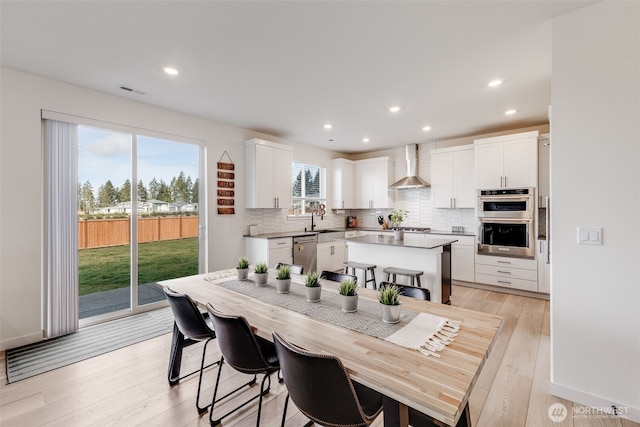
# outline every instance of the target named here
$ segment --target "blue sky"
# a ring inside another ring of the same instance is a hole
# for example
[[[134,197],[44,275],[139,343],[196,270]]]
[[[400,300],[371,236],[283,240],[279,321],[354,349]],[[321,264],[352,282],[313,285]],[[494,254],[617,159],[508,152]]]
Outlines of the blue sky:
[[[89,179],[95,192],[109,179],[114,186],[120,187],[127,179],[131,179],[131,153],[132,135],[83,126],[78,127],[78,179],[80,183],[84,183]],[[158,182],[163,179],[167,184],[182,171],[194,181],[198,178],[198,157],[199,147],[195,145],[138,135],[138,180],[142,180],[146,187],[154,176]]]

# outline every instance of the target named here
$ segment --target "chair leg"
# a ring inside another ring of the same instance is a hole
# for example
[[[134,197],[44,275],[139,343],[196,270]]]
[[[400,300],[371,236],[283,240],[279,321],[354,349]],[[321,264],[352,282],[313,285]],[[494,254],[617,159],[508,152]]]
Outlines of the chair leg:
[[[287,395],[285,399],[285,401],[282,419],[281,423],[281,427],[285,427],[286,416],[288,405],[289,398],[289,394],[287,392]]]
[[[419,276],[416,277],[417,283],[417,287],[422,287],[421,285],[421,281]]]
[[[260,393],[251,398],[223,415],[216,419],[213,418],[215,404],[232,395],[247,386],[251,386],[256,383],[257,376],[256,375],[248,382],[240,386],[221,397],[216,400],[221,372],[224,360],[223,356],[220,361],[213,398],[210,407],[209,417],[210,425],[213,426],[220,424],[223,419],[245,406],[257,398],[259,398],[258,419],[258,424],[260,419],[262,396],[268,393],[270,389],[271,382],[269,374],[264,374],[261,384]],[[266,389],[264,387],[265,381],[268,381]]]
[[[371,278],[373,282],[373,289],[376,290],[377,290],[377,285],[375,277],[375,270],[371,270]]]
[[[207,347],[211,340],[215,339],[210,337],[205,343],[203,348],[201,364],[199,376],[198,388],[197,390],[196,407],[199,414],[205,413],[211,404],[209,404],[203,407],[199,407],[200,399],[201,386],[203,375],[203,371],[207,368],[216,364],[220,364],[220,361],[213,362],[213,363],[205,367],[205,359]]]

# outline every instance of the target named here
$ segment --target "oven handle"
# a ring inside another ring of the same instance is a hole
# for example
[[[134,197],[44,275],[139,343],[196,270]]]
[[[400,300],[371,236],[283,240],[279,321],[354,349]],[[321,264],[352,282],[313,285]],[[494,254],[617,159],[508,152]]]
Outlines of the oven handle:
[[[531,218],[520,218],[516,219],[504,218],[499,218],[493,217],[495,218],[478,217],[479,221],[482,225],[482,223],[493,223],[516,224],[532,224],[534,220]]]

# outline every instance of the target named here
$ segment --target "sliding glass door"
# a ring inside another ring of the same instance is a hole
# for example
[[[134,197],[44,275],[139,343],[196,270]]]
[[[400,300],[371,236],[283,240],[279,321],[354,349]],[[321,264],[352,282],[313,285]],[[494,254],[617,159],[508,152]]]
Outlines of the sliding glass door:
[[[155,137],[83,126],[78,127],[78,178],[79,318],[90,322],[124,315],[162,304],[164,297],[157,281],[200,273],[201,256],[199,194],[201,146]]]

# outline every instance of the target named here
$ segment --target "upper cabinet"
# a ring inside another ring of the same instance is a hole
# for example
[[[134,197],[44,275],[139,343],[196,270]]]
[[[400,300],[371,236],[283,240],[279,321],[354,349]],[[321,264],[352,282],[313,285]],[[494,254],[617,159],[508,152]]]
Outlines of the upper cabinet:
[[[476,200],[474,149],[473,145],[431,150],[431,186],[434,208],[475,208]]]
[[[331,205],[330,207],[334,209],[350,209],[355,208],[355,186],[354,182],[355,172],[355,164],[353,161],[339,158],[331,161],[332,170],[331,174],[332,178]]]
[[[550,196],[550,134],[544,134],[539,136],[538,143],[538,194],[539,196],[538,207],[547,207],[547,200],[546,198]]]
[[[393,161],[388,157],[381,157],[354,161],[343,159],[332,159],[332,193],[331,197],[333,209],[371,209],[394,208],[393,191],[389,189],[394,176]]]
[[[475,151],[475,163],[476,185],[477,189],[521,188],[526,187],[537,187],[538,163],[538,131],[474,140]]]
[[[394,171],[392,160],[388,157],[375,158],[355,161],[355,208],[364,209],[394,208],[393,191],[388,188],[393,183]]]
[[[272,208],[289,209],[292,204],[292,173],[293,151],[292,147],[260,139],[252,139],[245,142],[246,183],[246,199],[245,204],[246,208]]]

